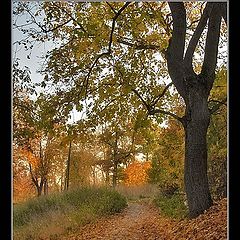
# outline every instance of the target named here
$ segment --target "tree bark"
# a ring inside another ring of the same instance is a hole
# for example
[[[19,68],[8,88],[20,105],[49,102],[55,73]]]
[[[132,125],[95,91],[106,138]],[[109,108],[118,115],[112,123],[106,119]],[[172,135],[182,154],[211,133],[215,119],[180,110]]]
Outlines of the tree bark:
[[[48,193],[48,183],[47,179],[45,179],[44,184],[44,195],[47,195]]]
[[[43,180],[41,178],[39,185],[37,181],[35,185],[37,190],[37,195],[38,197],[42,195],[42,192],[44,184]]]
[[[41,196],[41,190],[40,186],[36,185],[35,184],[37,191],[37,195],[38,197]]]
[[[37,195],[38,197],[41,196],[42,192],[42,187],[43,187],[42,183],[42,179],[41,179],[39,184],[38,179],[36,176],[35,177],[32,170],[32,166],[29,162],[29,168],[31,176],[32,181],[34,185],[35,186],[37,191]]]
[[[178,92],[184,99],[186,107],[185,115],[182,119],[177,118],[183,124],[185,132],[185,154],[184,179],[189,209],[189,215],[191,218],[196,217],[210,207],[212,203],[208,182],[207,171],[207,131],[210,120],[210,113],[207,100],[213,85],[217,60],[218,47],[220,32],[221,17],[220,10],[220,3],[207,3],[205,10],[197,26],[186,50],[185,57],[184,54],[186,27],[186,11],[183,2],[168,2],[170,7],[173,19],[173,30],[172,37],[167,50],[166,55],[169,74]],[[194,52],[201,35],[207,23],[208,28],[205,47],[204,58],[201,73],[197,75],[194,71],[192,64]]]
[[[189,102],[186,106],[186,116],[184,124],[185,136],[185,151],[184,180],[186,193],[188,202],[189,212],[189,217],[192,218],[196,217],[207,209],[212,205],[212,201],[208,183],[207,168],[207,132],[210,121],[210,115],[208,107],[207,96],[201,90],[200,84],[197,89],[196,86],[190,90],[189,98]]]

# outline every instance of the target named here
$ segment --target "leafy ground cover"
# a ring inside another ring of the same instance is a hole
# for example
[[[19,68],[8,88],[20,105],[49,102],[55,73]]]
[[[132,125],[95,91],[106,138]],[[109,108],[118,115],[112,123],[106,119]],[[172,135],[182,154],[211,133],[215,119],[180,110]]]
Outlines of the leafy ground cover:
[[[199,216],[195,219],[189,220],[183,220],[179,222],[173,228],[171,232],[173,236],[172,240],[191,240],[189,239],[199,240],[203,239],[212,240],[216,239],[221,240],[227,240],[227,199],[225,198],[220,201],[216,202],[212,207],[203,214]]]
[[[195,219],[190,220],[186,218],[182,220],[178,220],[161,214],[161,211],[155,205],[141,201],[131,201],[128,206],[122,213],[105,218],[99,219],[97,222],[88,224],[80,228],[75,232],[64,236],[60,239],[67,240],[83,240],[87,239],[100,240],[165,240],[211,240],[215,239],[222,240],[227,240],[227,210],[226,199],[220,200],[222,201],[217,202],[206,212]]]
[[[160,195],[153,201],[149,198],[140,198],[129,201],[127,206],[126,198],[112,189],[103,188],[95,189],[86,188],[73,191],[35,199],[14,207],[14,239],[33,239],[52,240],[56,239],[67,240],[82,240],[91,239],[96,240],[100,239],[105,240],[195,240],[199,240],[203,239],[212,240],[216,239],[221,240],[227,239],[227,198],[215,202],[213,206],[203,214],[194,219],[188,219],[185,215],[187,209],[182,209],[184,199],[179,195],[164,197]],[[141,190],[138,189],[137,196]],[[179,215],[176,214],[180,211]]]

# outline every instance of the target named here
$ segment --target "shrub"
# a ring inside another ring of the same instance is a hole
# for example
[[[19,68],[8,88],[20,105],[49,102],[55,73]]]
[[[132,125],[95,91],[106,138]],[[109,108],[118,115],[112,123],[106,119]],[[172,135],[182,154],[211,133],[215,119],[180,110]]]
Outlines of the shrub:
[[[62,193],[54,194],[47,196],[42,196],[14,206],[13,211],[14,235],[15,239],[23,239],[32,238],[37,239],[41,237],[58,236],[58,234],[62,234],[67,231],[72,230],[77,226],[86,224],[93,221],[98,217],[119,212],[127,206],[126,198],[114,190],[109,188],[97,188],[87,187],[85,188],[77,189]]]
[[[188,211],[187,207],[184,202],[185,202],[185,196],[182,194],[178,193],[174,193],[174,194],[170,196],[162,195],[162,194],[157,196],[154,200],[154,203],[159,207],[162,214],[169,217],[178,219],[182,219],[186,217],[188,213]]]

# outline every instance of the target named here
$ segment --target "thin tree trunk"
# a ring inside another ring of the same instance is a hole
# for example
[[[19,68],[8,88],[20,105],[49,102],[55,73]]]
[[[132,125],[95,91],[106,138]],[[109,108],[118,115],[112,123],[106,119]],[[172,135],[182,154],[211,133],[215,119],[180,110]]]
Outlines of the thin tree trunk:
[[[32,166],[29,162],[29,168],[31,176],[32,181],[36,188],[38,198],[41,194],[42,192],[41,181],[39,185],[38,180],[38,178],[34,176],[32,169]]]
[[[105,181],[108,186],[110,182],[109,172],[109,168],[107,168],[106,173],[105,171],[106,175]]]
[[[65,186],[65,190],[68,190],[69,186],[70,170],[71,155],[71,151],[72,141],[71,139],[69,145],[68,157],[67,162],[66,177]]]
[[[113,187],[115,188],[117,184],[117,170],[118,162],[117,155],[118,139],[118,133],[116,130],[115,135],[115,140],[113,152]]]
[[[204,97],[204,94],[201,94],[201,91],[194,89],[191,93],[189,99],[189,103],[187,107],[186,105],[187,112],[186,116],[188,120],[184,126],[185,134],[185,166],[184,177],[185,187],[187,196],[189,211],[189,215],[192,219],[202,213],[212,205],[212,201],[208,183],[207,168],[207,130],[209,125],[210,119],[210,114],[208,108],[207,101],[207,97]]]
[[[64,183],[63,178],[64,180],[63,174],[61,174],[60,183],[60,192],[62,192],[64,188],[64,184],[62,183]]]
[[[93,185],[96,185],[96,175],[95,166],[92,166],[92,171],[93,181]]]
[[[44,195],[47,195],[48,193],[48,183],[47,179],[45,179],[44,184]]]
[[[37,195],[38,197],[42,195],[42,192],[44,183],[43,179],[41,179],[39,185],[37,182],[36,186],[37,190]]]
[[[113,172],[113,187],[115,188],[117,184],[117,163],[118,162],[114,161]]]
[[[41,191],[42,193],[41,188],[39,185],[35,185],[37,190],[37,195],[38,197],[41,196]]]

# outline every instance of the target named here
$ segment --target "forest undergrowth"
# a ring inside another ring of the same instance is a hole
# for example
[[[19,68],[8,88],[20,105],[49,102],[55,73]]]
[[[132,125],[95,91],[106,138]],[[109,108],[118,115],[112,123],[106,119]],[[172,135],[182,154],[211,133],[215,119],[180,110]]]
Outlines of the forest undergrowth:
[[[151,191],[145,186],[136,186],[130,187],[118,186],[115,190],[108,188],[84,188],[37,198],[18,204],[14,207],[14,239],[18,240],[33,239],[40,240],[53,239],[102,239],[109,240],[113,239],[124,240],[130,239],[148,240],[155,239],[168,240],[217,239],[222,240],[227,239],[227,199],[225,198],[219,201],[215,201],[213,206],[203,214],[194,219],[188,219],[187,214],[187,208],[184,204],[184,199],[183,195],[177,193],[171,196],[164,196],[160,194],[156,187],[152,186]]]
[[[88,187],[84,188],[73,190],[62,193],[58,193],[31,199],[23,203],[20,203],[14,206],[13,212],[14,238],[16,240],[31,239],[44,239],[48,238],[53,239],[59,239],[60,235],[73,230],[78,227],[94,221],[100,217],[120,212],[127,206],[126,198],[110,188],[99,188]]]

